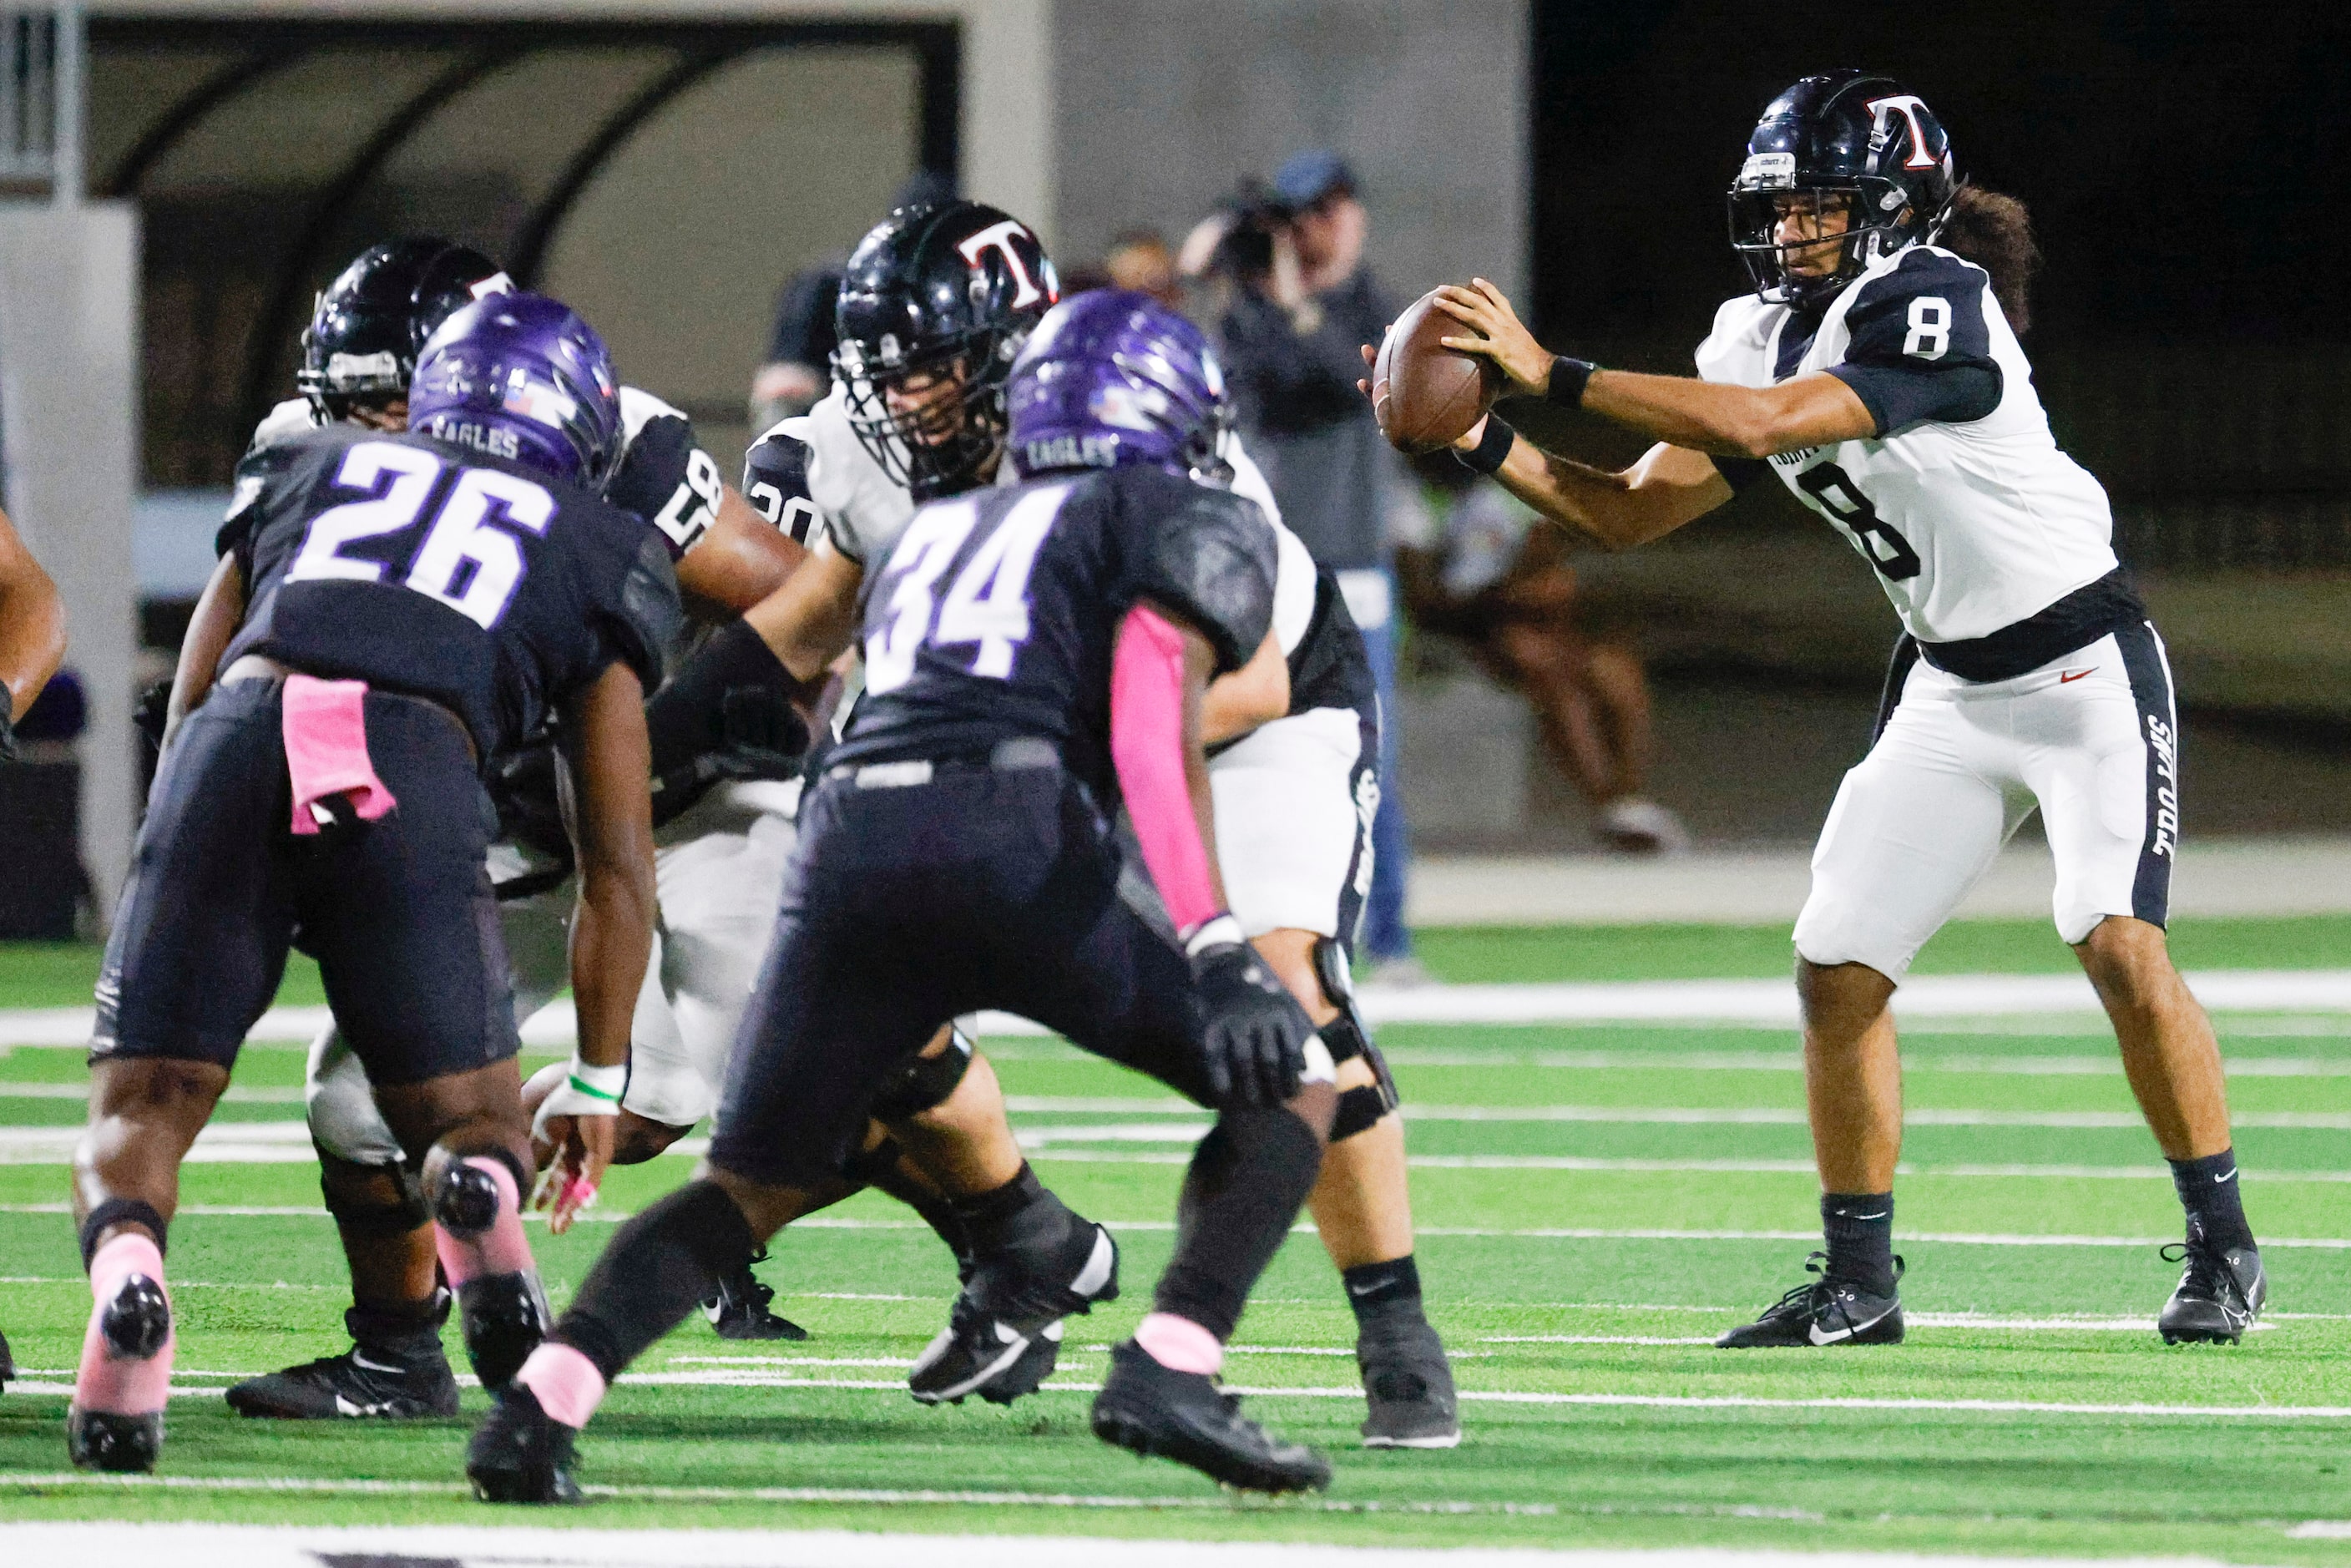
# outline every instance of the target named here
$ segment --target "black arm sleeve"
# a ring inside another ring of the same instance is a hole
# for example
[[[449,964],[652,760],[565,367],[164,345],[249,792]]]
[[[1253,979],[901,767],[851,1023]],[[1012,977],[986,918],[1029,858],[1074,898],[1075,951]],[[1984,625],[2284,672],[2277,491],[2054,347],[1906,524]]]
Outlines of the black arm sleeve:
[[[699,447],[692,423],[680,414],[664,414],[647,421],[632,439],[603,489],[604,499],[650,523],[669,546],[673,556],[683,556],[715,522],[721,497],[723,479],[716,460]]]
[[[1911,250],[1893,270],[1863,285],[1844,320],[1851,338],[1843,361],[1829,371],[1850,385],[1871,413],[1880,437],[1923,422],[1965,423],[1984,417],[1999,406],[2003,388],[2002,371],[1991,355],[1983,302],[1987,276],[1980,269],[1938,251]]]
[[[808,487],[809,448],[802,441],[778,428],[770,431],[747,452],[741,491],[751,506],[795,542],[806,545],[818,514]]]
[[[1146,482],[1133,485],[1123,498],[1135,549],[1132,552],[1128,600],[1149,598],[1177,611],[1211,642],[1219,674],[1241,667],[1254,655],[1271,625],[1278,549],[1273,530],[1254,501],[1153,469],[1123,470]]]

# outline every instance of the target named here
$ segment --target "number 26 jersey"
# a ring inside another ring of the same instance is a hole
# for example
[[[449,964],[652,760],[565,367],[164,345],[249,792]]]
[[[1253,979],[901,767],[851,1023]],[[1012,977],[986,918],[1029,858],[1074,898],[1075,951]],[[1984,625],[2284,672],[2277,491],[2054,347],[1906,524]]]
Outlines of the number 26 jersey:
[[[2057,447],[2032,382],[2030,365],[1980,268],[1939,247],[1917,245],[1875,262],[1816,316],[1749,295],[1725,302],[1696,359],[1702,380],[1761,388],[1823,370],[1847,382],[1876,420],[1876,435],[1773,455],[1768,465],[1802,503],[1825,517],[1867,559],[1910,634],[1932,644],[1981,638],[2031,616],[2116,570],[2108,499],[2097,481]],[[1718,458],[1734,486],[1759,474],[1762,465]]]
[[[616,661],[629,664],[650,693],[680,620],[678,589],[664,535],[597,497],[486,454],[414,434],[382,434],[342,424],[306,433],[248,455],[217,548],[236,557],[247,589],[247,614],[221,663],[260,653],[319,677],[351,679],[439,702],[464,720],[483,758],[505,749]]]

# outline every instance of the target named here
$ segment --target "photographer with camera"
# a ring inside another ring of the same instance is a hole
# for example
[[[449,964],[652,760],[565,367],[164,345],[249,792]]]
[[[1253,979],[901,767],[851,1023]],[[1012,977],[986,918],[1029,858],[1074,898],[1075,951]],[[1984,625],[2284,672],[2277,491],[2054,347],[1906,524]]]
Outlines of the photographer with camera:
[[[1337,153],[1310,149],[1282,164],[1270,187],[1247,181],[1223,210],[1196,228],[1183,248],[1178,269],[1188,276],[1207,274],[1224,284],[1228,298],[1219,330],[1241,428],[1290,527],[1334,576],[1369,651],[1381,706],[1380,802],[1374,828],[1374,873],[1365,908],[1360,948],[1375,974],[1411,963],[1411,941],[1403,915],[1409,840],[1396,778],[1395,595],[1385,520],[1406,482],[1356,383],[1363,372],[1357,346],[1378,341],[1395,310],[1362,260],[1368,222],[1353,172]]]

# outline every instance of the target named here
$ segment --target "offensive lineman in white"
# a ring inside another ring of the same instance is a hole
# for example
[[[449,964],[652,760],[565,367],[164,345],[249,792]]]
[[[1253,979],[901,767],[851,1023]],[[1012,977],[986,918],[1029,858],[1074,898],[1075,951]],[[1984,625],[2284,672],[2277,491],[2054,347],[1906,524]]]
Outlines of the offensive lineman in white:
[[[1828,1247],[1811,1281],[1717,1343],[1726,1347],[1888,1343],[1902,1339],[1890,1196],[1901,1134],[1899,1070],[1889,1000],[1911,962],[2037,803],[2057,867],[2053,915],[2111,1017],[2132,1091],[2171,1166],[2187,1218],[2185,1270],[2158,1324],[2165,1341],[2237,1342],[2263,1306],[2264,1275],[2240,1200],[2218,1049],[2209,1020],[2168,959],[2164,926],[2179,831],[2179,729],[2162,644],[2115,558],[2104,490],[2054,445],[2018,339],[2033,248],[2021,204],[1959,184],[1945,131],[1922,101],[1888,79],[1847,70],[1803,78],[1765,109],[1729,198],[1734,243],[1757,288],[1721,306],[1691,379],[1631,374],[1550,355],[1484,279],[1440,296],[1463,329],[1445,345],[1492,360],[1516,392],[1587,409],[1658,442],[1629,469],[1606,473],[1540,450],[1489,416],[1458,443],[1457,455],[1551,517],[1620,549],[1653,540],[1716,508],[1768,471],[1844,534],[1876,571],[1904,624],[1876,745],[1842,784],[1813,856],[1813,886],[1794,930],[1810,1110]]]

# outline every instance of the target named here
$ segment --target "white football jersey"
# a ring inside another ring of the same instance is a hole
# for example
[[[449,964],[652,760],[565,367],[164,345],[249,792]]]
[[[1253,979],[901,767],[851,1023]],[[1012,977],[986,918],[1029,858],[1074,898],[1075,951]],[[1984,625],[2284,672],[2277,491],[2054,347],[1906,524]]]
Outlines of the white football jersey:
[[[2101,485],[2057,447],[2032,382],[2031,368],[1980,268],[1939,247],[1916,245],[1876,262],[1834,298],[1808,339],[1805,319],[1790,307],[1746,295],[1724,303],[1697,356],[1699,376],[1708,381],[1761,388],[1811,372],[1835,370],[1876,413],[1885,434],[1774,455],[1769,464],[1798,499],[1830,520],[1870,563],[1909,632],[1924,643],[1978,639],[2031,616],[2116,570],[2109,503]]]
[[[908,490],[887,473],[864,446],[850,422],[842,389],[837,384],[805,414],[782,423],[778,429],[798,438],[807,448],[806,479],[809,497],[836,549],[872,570],[888,555],[917,508]]]

